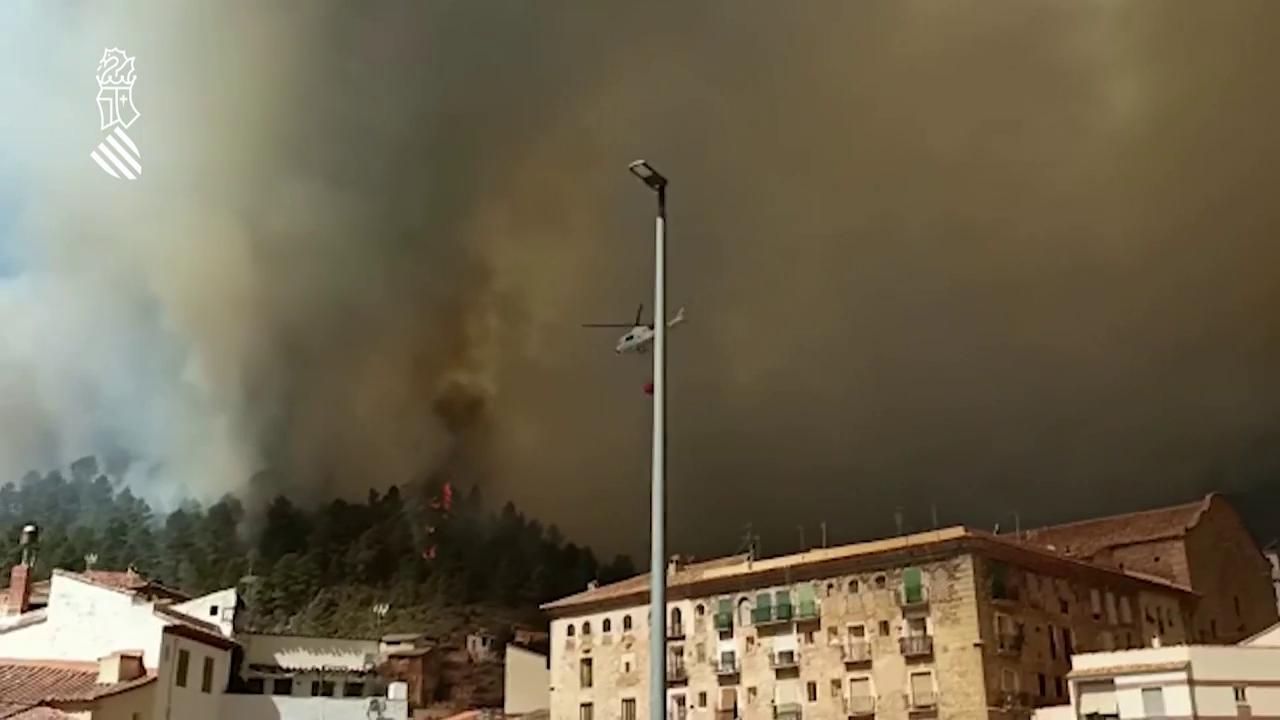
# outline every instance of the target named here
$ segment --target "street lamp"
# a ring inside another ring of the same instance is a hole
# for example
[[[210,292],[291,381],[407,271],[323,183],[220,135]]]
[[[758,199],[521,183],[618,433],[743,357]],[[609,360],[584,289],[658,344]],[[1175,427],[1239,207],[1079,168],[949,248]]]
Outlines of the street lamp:
[[[666,625],[665,490],[665,421],[666,417],[665,348],[666,325],[665,302],[665,204],[667,179],[642,159],[630,164],[629,170],[657,194],[658,204],[655,223],[654,328],[653,351],[653,394],[651,512],[651,557],[650,578],[651,582],[650,663],[650,719],[666,720]]]

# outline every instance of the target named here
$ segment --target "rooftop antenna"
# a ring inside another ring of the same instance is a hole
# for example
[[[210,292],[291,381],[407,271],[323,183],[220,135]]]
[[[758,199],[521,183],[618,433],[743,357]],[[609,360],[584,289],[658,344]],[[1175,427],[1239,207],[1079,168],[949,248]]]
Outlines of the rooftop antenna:
[[[92,570],[97,563],[99,558],[98,553],[89,553],[84,556],[85,570],[88,571]]]
[[[939,528],[939,524],[936,503],[931,503],[931,516],[932,526],[935,531]]]
[[[805,536],[804,528],[802,524],[797,526],[799,532],[800,544],[800,552],[806,552],[808,548],[806,543]]]
[[[821,533],[821,546],[824,550],[828,547],[827,528],[827,524],[824,520],[820,523]]]
[[[1014,510],[1013,514],[1015,529],[1015,539],[1021,539],[1020,526],[1020,516],[1017,510]]]
[[[894,516],[895,524],[898,536],[904,535],[904,521],[902,508],[900,506],[895,509]]]

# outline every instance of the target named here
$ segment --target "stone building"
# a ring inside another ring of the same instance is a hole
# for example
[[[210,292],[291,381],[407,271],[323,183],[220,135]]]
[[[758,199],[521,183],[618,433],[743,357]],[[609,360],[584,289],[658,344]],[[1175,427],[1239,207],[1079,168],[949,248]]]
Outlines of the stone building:
[[[1221,495],[1211,494],[1193,503],[1036,529],[1020,533],[1019,538],[1067,556],[1128,571],[1158,576],[1199,593],[1200,597],[1192,623],[1190,641],[1219,644],[1235,643],[1271,625],[1277,621],[1277,601],[1272,578],[1272,567],[1234,509]]]
[[[1088,563],[1014,538],[963,528],[948,529],[768,559],[737,556],[693,564],[674,562],[668,570],[669,603],[664,616],[670,644],[666,661],[668,717],[678,720],[800,720],[804,718],[1029,718],[1032,707],[1064,703],[1071,652],[1181,643],[1198,601],[1193,592],[1168,580]],[[551,720],[637,720],[648,715],[648,578],[640,577],[588,590],[544,606],[551,616]]]

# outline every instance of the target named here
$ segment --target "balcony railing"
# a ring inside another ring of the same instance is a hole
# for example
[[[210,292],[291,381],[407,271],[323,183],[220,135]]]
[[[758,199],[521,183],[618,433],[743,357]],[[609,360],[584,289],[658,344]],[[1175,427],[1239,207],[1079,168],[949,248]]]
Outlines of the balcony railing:
[[[851,641],[842,646],[842,654],[845,663],[864,663],[871,662],[872,658],[872,648],[871,643],[864,641]]]
[[[809,599],[807,600],[801,600],[796,606],[794,615],[794,619],[798,621],[817,620],[820,616],[820,606],[816,600]]]
[[[740,665],[738,660],[735,656],[726,658],[723,657],[712,661],[717,676],[723,677],[736,675],[740,673]]]
[[[776,720],[797,720],[801,717],[802,711],[802,705],[799,703],[775,703],[773,707],[773,715]]]
[[[934,690],[911,693],[907,698],[907,703],[909,710],[914,711],[932,710],[936,708],[938,704],[938,695]]]
[[[666,677],[669,682],[682,683],[688,681],[688,670],[686,665],[682,662],[668,662],[666,672]]]
[[[996,638],[996,645],[998,653],[1006,655],[1017,655],[1021,653],[1025,639],[1023,633],[999,633]]]
[[[792,622],[794,618],[793,606],[789,604],[780,604],[769,606],[757,607],[752,610],[752,621],[755,626],[764,626]]]
[[[858,718],[871,717],[875,716],[876,700],[875,696],[853,696],[845,699],[844,704],[846,715],[851,718]]]
[[[770,654],[770,664],[771,668],[776,670],[791,669],[798,667],[800,663],[800,655],[798,651],[782,651]]]
[[[920,586],[918,587],[901,587],[895,595],[898,606],[903,609],[917,609],[929,606],[929,592],[927,587]]]
[[[929,635],[916,635],[914,636],[907,636],[900,638],[900,648],[901,654],[907,657],[919,657],[928,656],[933,653],[933,638]]]
[[[685,630],[683,624],[674,624],[667,627],[666,637],[669,639],[683,639],[685,636]]]

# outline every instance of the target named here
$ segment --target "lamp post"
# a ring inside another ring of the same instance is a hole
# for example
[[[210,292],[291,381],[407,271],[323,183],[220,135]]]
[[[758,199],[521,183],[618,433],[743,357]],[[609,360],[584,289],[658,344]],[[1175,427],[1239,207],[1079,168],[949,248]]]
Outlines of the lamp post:
[[[666,353],[665,274],[665,207],[667,179],[643,160],[636,160],[628,169],[657,194],[657,212],[655,220],[654,327],[653,354],[653,393],[651,511],[650,632],[650,720],[666,720],[666,627],[665,488],[665,431],[666,409],[665,357]]]

